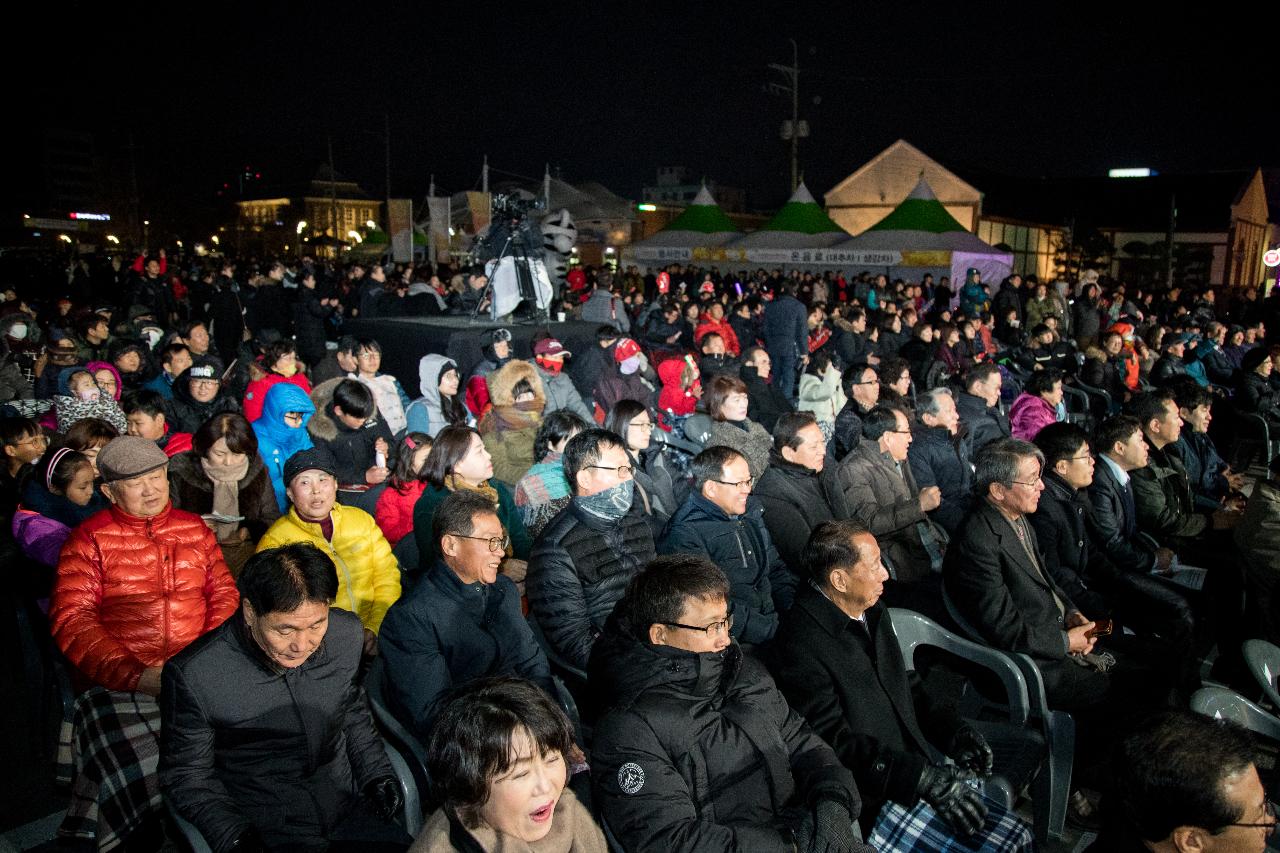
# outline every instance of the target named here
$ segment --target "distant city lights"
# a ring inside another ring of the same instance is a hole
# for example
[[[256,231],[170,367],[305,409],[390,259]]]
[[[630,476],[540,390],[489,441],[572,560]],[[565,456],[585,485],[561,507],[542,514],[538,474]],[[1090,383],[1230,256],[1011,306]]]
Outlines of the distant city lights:
[[[1149,168],[1143,167],[1136,167],[1134,168],[1117,168],[1109,170],[1108,175],[1111,178],[1144,178],[1154,176],[1159,173]]]
[[[102,213],[80,212],[70,212],[69,219],[77,220],[110,221],[112,217],[108,214]]]

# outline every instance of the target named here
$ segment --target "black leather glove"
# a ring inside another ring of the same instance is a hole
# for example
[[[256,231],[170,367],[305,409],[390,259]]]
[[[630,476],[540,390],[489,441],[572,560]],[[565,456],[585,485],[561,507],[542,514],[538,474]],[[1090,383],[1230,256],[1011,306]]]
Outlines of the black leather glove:
[[[977,777],[971,771],[951,766],[927,765],[924,770],[917,785],[917,795],[924,800],[950,825],[962,835],[972,835],[981,829],[988,809],[978,791],[965,783]]]
[[[255,828],[251,827],[242,832],[235,840],[230,848],[230,853],[266,853],[267,850],[259,834]]]
[[[366,784],[363,790],[363,794],[369,801],[379,816],[387,820],[392,819],[399,811],[402,804],[401,787],[399,781],[393,776],[384,776],[373,780]]]
[[[982,734],[966,723],[960,727],[953,736],[946,753],[958,766],[972,771],[982,778],[990,777],[993,771],[993,752]]]
[[[805,821],[811,829],[811,836],[808,840],[808,846],[798,843],[798,850],[808,853],[854,853],[856,841],[853,830],[853,819],[847,807],[838,800],[824,797],[816,802],[812,811],[812,819]]]

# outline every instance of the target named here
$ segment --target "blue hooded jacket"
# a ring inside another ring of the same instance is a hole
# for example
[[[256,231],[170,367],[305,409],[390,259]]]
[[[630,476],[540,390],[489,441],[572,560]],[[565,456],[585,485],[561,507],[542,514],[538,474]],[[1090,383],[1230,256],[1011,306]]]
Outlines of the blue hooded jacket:
[[[291,383],[278,383],[270,388],[264,400],[262,417],[252,423],[252,427],[258,439],[259,453],[269,473],[280,511],[284,513],[288,504],[283,475],[284,466],[289,457],[298,451],[308,449],[313,446],[311,437],[306,427],[316,408],[305,391]],[[303,416],[302,424],[295,428],[285,424],[284,415],[289,412],[300,412]]]

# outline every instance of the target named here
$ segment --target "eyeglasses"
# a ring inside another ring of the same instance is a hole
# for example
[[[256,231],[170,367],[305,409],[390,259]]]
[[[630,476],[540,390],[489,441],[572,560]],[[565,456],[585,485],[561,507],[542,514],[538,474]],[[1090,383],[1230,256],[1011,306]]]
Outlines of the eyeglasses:
[[[1268,799],[1264,805],[1264,812],[1269,822],[1261,823],[1230,823],[1223,826],[1231,826],[1245,828],[1259,828],[1267,830],[1267,835],[1271,835],[1275,831],[1277,824],[1277,805]]]
[[[213,388],[217,388],[220,384],[220,380],[214,379],[190,379],[190,387]]]
[[[634,471],[634,467],[626,465],[616,466],[588,465],[589,468],[612,471],[615,471],[620,478],[625,478],[631,476]]]
[[[1034,481],[1022,481],[1012,480],[1011,484],[1023,485],[1033,488],[1039,486],[1043,486],[1043,481],[1038,479]]]
[[[302,413],[294,412],[288,412],[284,414],[283,419],[286,423],[292,423],[301,424],[303,417]]]
[[[1066,461],[1075,461],[1089,459],[1093,458],[1091,454],[1086,453],[1086,454],[1069,457],[1066,458]]]
[[[629,428],[636,428],[651,429],[653,425],[651,421],[639,422],[641,421],[634,421],[629,424]]]
[[[745,480],[736,482],[713,479],[714,482],[734,488],[740,488],[745,486],[748,491],[753,487],[755,481],[755,477],[749,477]]]
[[[48,444],[48,438],[42,433],[40,433],[18,442],[14,442],[12,446],[24,446],[30,444],[38,445],[43,444]]]
[[[509,536],[495,537],[480,537],[457,534],[448,534],[460,538],[469,539],[487,542],[490,552],[497,553],[505,551],[510,544],[510,540]]]
[[[728,633],[731,629],[734,622],[733,615],[729,614],[725,620],[717,621],[705,626],[693,626],[680,623],[670,622],[660,623],[667,626],[697,632],[705,633],[709,638]]]

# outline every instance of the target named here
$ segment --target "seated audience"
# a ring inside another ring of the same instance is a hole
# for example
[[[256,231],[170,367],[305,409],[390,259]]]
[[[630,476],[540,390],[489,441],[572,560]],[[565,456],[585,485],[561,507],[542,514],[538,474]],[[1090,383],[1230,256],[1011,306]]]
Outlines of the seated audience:
[[[567,374],[563,372],[566,358],[572,356],[571,352],[565,348],[559,340],[551,337],[537,339],[533,344],[534,359],[530,362],[534,367],[542,384],[546,399],[545,414],[561,410],[568,410],[589,421],[592,417],[591,411]]]
[[[928,612],[928,599],[938,599],[936,569],[940,567],[945,536],[926,515],[940,504],[942,494],[937,486],[918,488],[907,460],[913,437],[907,418],[902,412],[879,405],[870,411],[862,421],[863,440],[838,466],[837,475],[851,517],[863,523],[879,541],[886,561],[893,571],[893,582],[890,587],[892,603]],[[911,600],[925,594],[927,599]]]
[[[407,429],[412,432],[422,432],[433,438],[444,427],[454,425],[474,426],[474,418],[467,408],[459,391],[460,375],[456,364],[444,356],[436,354],[428,354],[419,361],[420,392],[422,396],[412,402],[405,409]]]
[[[353,377],[366,385],[373,394],[378,412],[394,436],[400,436],[406,430],[407,422],[405,411],[411,401],[398,380],[390,374],[381,373],[382,351],[379,343],[374,339],[363,338],[358,340],[354,353],[358,365]]]
[[[840,370],[832,363],[830,356],[823,350],[812,355],[799,379],[797,410],[812,412],[828,440],[834,437],[837,414],[847,405],[847,394],[841,387],[842,383]],[[878,383],[873,370],[871,380],[878,394]]]
[[[1240,493],[1244,485],[1244,476],[1233,471],[1222,458],[1208,432],[1213,416],[1211,410],[1213,395],[1195,382],[1186,380],[1173,383],[1172,388],[1183,426],[1173,448],[1187,473],[1192,489],[1196,508],[1203,511],[1212,511],[1223,508],[1230,502],[1239,505],[1245,501]]]
[[[495,479],[512,489],[535,462],[533,446],[543,415],[546,404],[545,393],[535,368],[526,361],[513,360],[488,375],[487,380],[491,406],[480,418],[478,429],[493,460]]]
[[[277,500],[278,507],[282,513],[287,506],[286,483],[283,470],[289,458],[299,451],[313,447],[311,436],[305,427],[313,415],[315,408],[307,392],[290,383],[278,383],[279,387],[273,387],[267,391],[267,398],[262,407],[261,417],[252,424],[258,443],[259,454],[267,468]]]
[[[594,419],[601,424],[606,416],[621,399],[632,399],[647,403],[653,399],[652,388],[643,381],[641,373],[644,362],[644,357],[638,344],[629,338],[621,338],[613,348],[613,362],[602,369],[590,396],[594,404]]]
[[[1058,421],[1058,408],[1063,400],[1063,373],[1055,368],[1049,367],[1033,372],[1027,379],[1023,390],[1011,405],[1009,419],[1011,437],[1031,442],[1042,428]]]
[[[1246,414],[1255,414],[1264,417],[1273,429],[1280,425],[1280,394],[1271,380],[1274,368],[1272,356],[1266,347],[1260,346],[1246,353],[1243,357],[1241,371],[1232,401],[1239,411]]]
[[[113,424],[99,418],[86,418],[76,422],[63,436],[62,444],[85,455],[94,467],[97,486],[101,484],[97,468],[97,458],[100,451],[106,444],[121,434]]]
[[[970,455],[974,454],[987,444],[997,439],[1011,437],[1010,419],[1000,409],[1002,375],[997,364],[988,362],[976,366],[966,373],[963,379],[964,391],[955,396],[955,404],[968,441]]]
[[[21,485],[32,471],[34,464],[46,453],[49,442],[45,432],[33,418],[0,418],[0,446],[3,450],[3,463],[0,467],[0,518],[7,520],[11,518],[19,497]],[[78,446],[72,450],[81,450]]]
[[[337,468],[336,475],[340,485],[372,486],[384,483],[389,473],[387,464],[393,439],[390,428],[379,416],[372,393],[366,385],[354,379],[336,379],[316,387],[310,395],[316,412],[306,425],[315,447],[325,447],[333,457]]]
[[[192,434],[173,431],[167,419],[165,401],[157,392],[149,389],[142,389],[128,395],[123,399],[122,410],[126,416],[127,434],[141,437],[154,441],[167,456],[172,457],[191,449]]]
[[[377,633],[388,609],[401,595],[400,570],[388,544],[371,516],[359,508],[336,503],[337,485],[333,458],[323,447],[297,451],[285,465],[284,475],[290,507],[263,535],[257,546],[257,552],[299,542],[310,542],[332,559],[339,569],[339,584],[335,606],[356,614],[365,628],[365,654],[375,653]]]
[[[952,539],[972,502],[973,469],[967,443],[960,435],[959,415],[950,391],[944,388],[935,388],[917,397],[917,415],[919,424],[914,429],[908,456],[908,461],[917,486],[922,489],[932,486],[939,488],[941,499],[936,508],[930,511],[930,518],[938,523]]]
[[[375,519],[381,531],[393,548],[403,539],[413,532],[413,510],[427,483],[425,476],[425,463],[433,443],[432,438],[425,433],[410,431],[394,445],[389,459],[387,487],[378,498],[375,510]]]
[[[54,642],[90,689],[79,697],[72,712],[73,800],[59,832],[62,836],[93,841],[100,847],[138,844],[140,849],[158,849],[161,836],[156,734],[160,721],[161,668],[167,659],[226,620],[235,611],[239,597],[212,533],[198,516],[171,507],[166,470],[169,460],[153,442],[132,435],[112,439],[97,456],[103,494],[113,506],[78,525],[68,538],[58,563],[49,616]]]
[[[242,604],[234,616],[165,663],[162,680],[161,786],[167,803],[196,828],[212,849],[222,851],[348,849],[407,849],[410,839],[392,819],[401,810],[402,794],[377,732],[360,681],[362,630],[358,618],[333,606],[339,587],[334,561],[312,545],[297,543],[260,552],[247,563],[238,579]]]
[[[255,423],[263,415],[265,403],[270,390],[277,384],[285,383],[294,385],[309,395],[313,387],[306,375],[299,371],[296,346],[292,340],[278,340],[266,346],[260,365],[266,374],[249,382],[243,399],[243,410],[246,417],[251,423]]]
[[[764,347],[750,346],[743,354],[740,375],[749,399],[748,418],[759,425],[767,432],[771,432],[779,416],[795,411],[795,407],[775,382],[772,375],[772,359]]]
[[[179,375],[192,366],[193,360],[192,355],[186,344],[179,342],[175,342],[165,345],[160,352],[161,371],[153,378],[144,384],[144,388],[155,391],[166,400],[173,398],[173,386]]]
[[[486,444],[475,429],[461,426],[449,426],[438,433],[424,462],[423,475],[427,483],[413,510],[413,529],[419,557],[418,567],[407,567],[409,571],[430,569],[439,560],[438,541],[432,534],[432,519],[437,509],[450,494],[459,491],[471,491],[483,495],[495,510],[509,539],[509,547],[505,555],[503,572],[519,585],[523,582],[526,561],[532,543],[509,488],[494,478],[494,469]]]
[[[122,433],[128,428],[125,417],[119,405],[113,397],[104,394],[87,368],[70,367],[60,370],[58,381],[58,393],[53,396],[57,431],[64,434],[79,421],[90,417],[104,419]]]
[[[820,524],[805,547],[805,567],[809,583],[799,589],[793,608],[784,616],[773,650],[773,673],[782,692],[852,772],[864,804],[860,822],[865,836],[876,849],[923,850],[1032,849],[1029,827],[968,784],[992,775],[995,755],[984,737],[949,705],[931,698],[916,670],[907,670],[888,609],[880,600],[887,578],[875,537],[855,520]]]
[[[258,441],[251,426],[240,413],[226,412],[215,416],[200,427],[192,440],[192,450],[172,456],[168,473],[174,507],[201,515],[215,534],[230,571],[236,575],[254,551],[255,544],[280,515],[270,477],[258,452]]]
[[[708,413],[712,421],[709,437],[704,442],[705,446],[725,446],[736,450],[746,458],[751,469],[751,476],[758,480],[768,466],[772,438],[764,426],[749,418],[748,414],[751,402],[745,381],[721,374],[714,377],[709,382],[705,399]]]
[[[845,370],[841,380],[847,401],[835,416],[833,452],[836,460],[842,460],[857,447],[862,437],[861,427],[863,418],[878,402],[880,391],[880,381],[874,369],[864,364],[855,364]]]
[[[611,831],[634,852],[718,850],[768,851],[869,850],[854,837],[853,822],[860,816],[860,801],[851,776],[834,753],[787,704],[766,672],[733,641],[729,582],[715,564],[700,556],[678,555],[654,559],[635,577],[590,658],[590,686],[605,713],[595,727],[592,759],[594,796]]]
[[[573,436],[564,447],[563,468],[573,496],[568,507],[546,526],[530,555],[527,588],[529,607],[555,654],[576,668],[584,670],[592,647],[631,577],[655,555],[654,540],[648,522],[635,504],[632,471],[621,437],[601,429],[590,429]]]
[[[109,506],[108,501],[94,486],[95,472],[90,460],[83,454],[64,446],[50,452],[34,466],[21,492],[21,500],[13,517],[11,532],[25,556],[51,569],[57,566],[62,548],[73,528]],[[41,583],[41,587],[47,590],[48,583]]]
[[[240,404],[233,396],[225,391],[222,381],[223,365],[216,357],[206,355],[195,358],[191,367],[178,376],[172,387],[173,397],[167,401],[168,422],[174,431],[194,434],[211,417],[224,412],[240,412]]]
[[[652,443],[652,437],[655,424],[649,409],[637,400],[620,400],[605,420],[604,428],[625,439],[628,459],[632,466],[638,499],[651,525],[656,539],[678,506],[678,500],[689,491],[663,452],[663,445]],[[673,359],[678,364],[684,363]]]
[[[1277,584],[1280,580],[1280,455],[1270,462],[1267,477],[1257,480],[1240,523],[1233,532],[1235,545],[1243,559],[1245,585],[1248,597],[1247,604],[1253,635],[1280,646],[1280,602],[1277,598]]]
[[[591,427],[589,422],[568,410],[552,411],[543,419],[534,443],[534,457],[539,460],[519,481],[513,495],[530,538],[536,540],[548,523],[568,505],[572,497],[562,462],[564,447],[573,436]]]
[[[522,613],[520,595],[513,581],[499,572],[510,542],[490,500],[475,492],[453,492],[439,504],[431,521],[431,532],[439,556],[413,590],[390,607],[382,626],[378,645],[386,677],[386,690],[393,713],[424,742],[430,737],[442,700],[450,689],[492,674],[525,677],[555,696],[548,663]]]
[[[428,771],[444,803],[428,819],[410,853],[472,853],[476,851],[554,850],[575,853],[606,853],[610,848],[588,809],[566,787],[574,734],[569,720],[544,691],[524,680],[497,677],[478,681],[457,691],[442,711],[427,748]]]
[[[755,495],[763,507],[766,526],[781,557],[794,575],[801,575],[803,568],[801,558],[804,545],[812,531],[820,522],[849,517],[849,512],[834,469],[826,468],[826,444],[821,431],[811,414],[798,412],[782,416],[775,427],[769,468],[756,482]],[[782,610],[791,605],[790,591],[783,586],[775,595]]]
[[[731,610],[734,622],[731,634],[742,645],[758,645],[771,640],[778,625],[773,593],[774,583],[788,590],[796,586],[793,577],[774,547],[764,520],[764,512],[760,502],[750,495],[754,484],[745,457],[730,448],[717,446],[705,449],[693,459],[690,466],[694,489],[668,523],[658,543],[658,552],[665,554],[691,554],[705,556],[725,573],[729,582]]]

